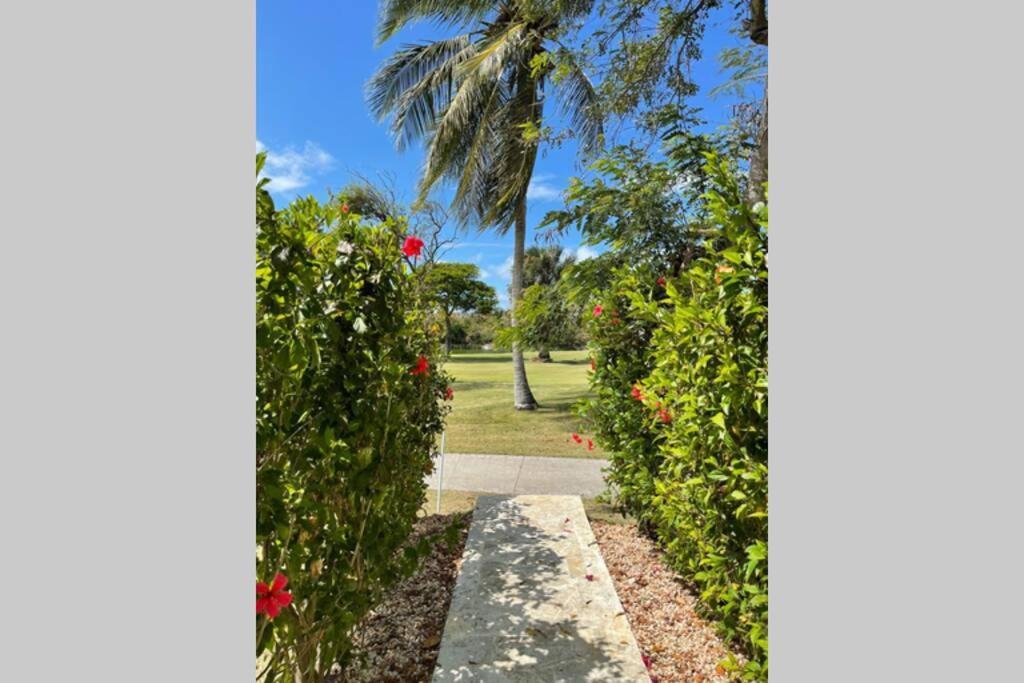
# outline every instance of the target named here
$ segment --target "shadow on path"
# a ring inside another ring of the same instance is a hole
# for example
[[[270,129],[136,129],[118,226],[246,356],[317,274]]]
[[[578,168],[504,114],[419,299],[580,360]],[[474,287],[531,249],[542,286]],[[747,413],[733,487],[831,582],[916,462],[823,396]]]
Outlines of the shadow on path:
[[[594,540],[578,498],[562,496],[482,496],[478,501],[443,638],[434,681],[649,681],[604,563],[592,561],[597,547],[583,548],[580,542]],[[579,511],[567,522],[566,500],[573,500]],[[585,533],[575,527],[586,524]]]

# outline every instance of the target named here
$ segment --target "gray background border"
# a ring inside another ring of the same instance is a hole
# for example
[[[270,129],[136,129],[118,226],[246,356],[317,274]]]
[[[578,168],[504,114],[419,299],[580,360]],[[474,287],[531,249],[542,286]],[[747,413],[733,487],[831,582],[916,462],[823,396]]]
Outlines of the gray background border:
[[[1021,176],[1020,5],[1010,2],[803,2],[770,2],[771,191],[770,278],[770,632],[772,681],[1005,681],[1021,677],[1010,657],[1020,647],[1020,513],[1022,373],[1020,256],[1024,246],[1019,201]]]
[[[3,464],[0,503],[0,585],[4,586],[0,680],[15,681],[245,681],[254,675],[254,283],[255,6],[251,0],[151,2],[101,0],[90,2],[10,2],[0,8],[0,151],[0,185],[3,201],[0,293],[2,297],[0,442]]]
[[[4,680],[244,681],[252,677],[254,288],[253,284],[254,6],[252,2],[102,2],[7,3],[0,12],[2,246],[0,423],[3,617]],[[1020,101],[1017,47],[1022,11],[1010,3],[816,3],[774,0],[772,14],[771,640],[773,681],[1010,680],[1020,632],[1019,539],[1021,336]]]

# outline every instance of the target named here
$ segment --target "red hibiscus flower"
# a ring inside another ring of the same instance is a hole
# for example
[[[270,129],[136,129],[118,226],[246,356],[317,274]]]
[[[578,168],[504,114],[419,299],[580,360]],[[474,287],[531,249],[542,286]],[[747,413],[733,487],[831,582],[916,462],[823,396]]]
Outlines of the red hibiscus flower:
[[[656,282],[657,285],[661,286],[665,286],[666,282],[666,281],[665,277],[659,277]]]
[[[639,401],[643,401],[644,396],[638,385],[634,385],[631,391],[631,396],[635,399]]]
[[[404,254],[408,257],[419,257],[425,242],[413,235],[411,235],[406,237],[401,249]]]
[[[593,451],[594,449],[594,445],[591,439],[587,439],[587,450],[589,451]]]
[[[661,421],[666,424],[671,422],[672,418],[670,413],[665,409],[660,409],[658,412],[658,416]]]
[[[574,441],[578,444],[582,443],[582,439],[579,434],[573,432],[572,437],[573,441]]]
[[[603,309],[601,305],[596,305],[593,310],[593,315],[596,317],[601,315],[603,311]]]
[[[344,203],[341,208],[343,213],[347,214],[350,210],[348,203]]]
[[[453,396],[454,393],[452,388],[451,387],[447,387],[445,391],[445,400],[452,400]]]
[[[263,582],[258,582],[256,586],[257,597],[256,604],[257,614],[266,614],[268,619],[272,619],[279,615],[281,609],[291,603],[293,595],[284,590],[289,580],[282,574],[278,573],[270,586]]]
[[[415,375],[425,375],[429,374],[429,365],[428,361],[426,357],[421,355],[418,359],[416,367],[409,370],[410,374]]]

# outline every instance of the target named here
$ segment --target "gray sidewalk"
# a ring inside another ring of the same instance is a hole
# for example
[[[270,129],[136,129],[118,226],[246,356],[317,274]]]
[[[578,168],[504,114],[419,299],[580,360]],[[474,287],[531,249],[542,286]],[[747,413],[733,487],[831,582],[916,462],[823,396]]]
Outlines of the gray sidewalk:
[[[607,465],[607,460],[555,457],[470,454],[446,454],[444,459],[443,490],[471,491],[502,494],[552,494],[575,495],[591,498],[600,494],[606,489],[601,469]],[[431,488],[436,491],[439,462],[435,467],[435,473],[425,479]]]

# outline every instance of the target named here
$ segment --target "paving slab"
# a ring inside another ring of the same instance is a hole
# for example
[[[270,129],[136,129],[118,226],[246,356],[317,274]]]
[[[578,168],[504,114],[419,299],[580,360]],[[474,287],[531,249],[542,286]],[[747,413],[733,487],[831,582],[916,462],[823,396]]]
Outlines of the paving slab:
[[[518,494],[570,494],[594,497],[600,494],[605,488],[604,476],[601,470],[608,464],[603,460],[532,456],[525,458],[513,493]]]
[[[439,683],[462,681],[565,683],[584,681],[649,681],[641,655],[587,519],[579,496],[525,495],[513,496],[479,496],[443,635],[433,681]]]
[[[507,494],[559,494],[595,497],[605,490],[604,476],[601,470],[609,464],[606,460],[594,459],[478,454],[445,454],[442,489]],[[439,472],[435,464],[435,471],[424,479],[430,488],[436,489]]]

